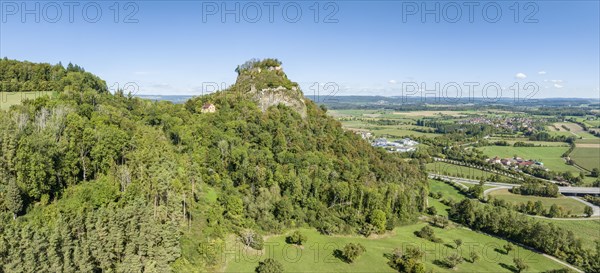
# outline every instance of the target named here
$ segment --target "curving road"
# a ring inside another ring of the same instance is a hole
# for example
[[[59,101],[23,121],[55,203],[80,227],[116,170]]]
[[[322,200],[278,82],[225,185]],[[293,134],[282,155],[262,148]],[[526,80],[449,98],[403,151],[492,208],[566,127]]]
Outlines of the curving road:
[[[600,187],[563,187],[559,186],[558,188],[560,193],[567,194],[581,194],[600,195]],[[448,180],[456,182],[472,184],[479,184],[479,181],[475,180],[462,178],[443,175],[429,174],[429,178],[438,177]],[[485,182],[485,185],[500,187],[505,187],[512,188],[520,185],[514,184],[495,182]]]
[[[593,194],[600,195],[600,188],[596,187],[558,187],[560,193],[569,194]],[[479,181],[475,180],[455,177],[443,175],[429,174],[428,177],[431,178],[438,177],[444,180],[461,183],[474,184],[479,184]],[[511,189],[514,187],[520,185],[514,184],[495,182],[485,182],[484,185],[493,186],[496,188],[487,189],[483,193],[486,197],[491,191],[503,189]],[[593,208],[593,212],[592,216],[595,217],[600,216],[600,207],[592,204],[582,199],[578,198],[574,196],[568,196]],[[567,219],[583,219],[581,218],[564,218]]]

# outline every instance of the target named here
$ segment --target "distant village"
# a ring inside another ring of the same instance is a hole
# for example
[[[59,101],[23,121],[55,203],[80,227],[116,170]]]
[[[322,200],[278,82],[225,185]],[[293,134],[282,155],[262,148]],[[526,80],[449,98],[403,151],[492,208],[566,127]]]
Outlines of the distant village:
[[[476,117],[468,119],[459,121],[458,120],[458,124],[484,124],[491,125],[497,128],[502,128],[512,130],[518,130],[521,128],[527,128],[531,131],[534,127],[534,120],[530,118],[524,117],[499,118],[480,117]]]
[[[501,158],[497,156],[486,161],[491,164],[497,164],[502,166],[507,169],[517,170],[524,167],[530,167],[539,168],[547,171],[548,169],[544,167],[544,163],[540,161],[534,160],[528,159],[530,160],[525,160],[519,157],[507,158]]]

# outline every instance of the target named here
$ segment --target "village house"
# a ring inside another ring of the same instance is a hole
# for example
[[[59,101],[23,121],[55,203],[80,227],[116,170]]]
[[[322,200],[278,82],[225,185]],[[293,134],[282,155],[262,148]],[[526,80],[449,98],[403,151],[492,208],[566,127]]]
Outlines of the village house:
[[[529,159],[530,160],[525,160],[519,157],[508,158],[504,158],[502,159],[497,156],[494,157],[487,160],[488,163],[493,164],[498,164],[503,166],[504,168],[509,169],[515,169],[526,167],[530,167],[543,168],[544,164],[543,162]]]
[[[211,103],[205,103],[202,107],[201,112],[204,113],[212,113],[216,112],[216,107]]]

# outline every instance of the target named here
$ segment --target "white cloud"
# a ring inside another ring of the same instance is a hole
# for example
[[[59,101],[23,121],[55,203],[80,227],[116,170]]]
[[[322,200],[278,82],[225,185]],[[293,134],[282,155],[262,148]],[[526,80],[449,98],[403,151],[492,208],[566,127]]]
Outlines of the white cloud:
[[[515,78],[520,79],[525,79],[527,76],[523,73],[517,73],[515,76]]]
[[[393,84],[397,84],[397,81],[392,79],[393,80],[389,80],[388,83]]]
[[[564,81],[562,80],[551,80],[551,82],[556,83],[561,83]]]
[[[559,89],[563,87],[564,86],[555,83],[554,86],[554,87]]]
[[[548,72],[544,71],[539,71],[538,74],[540,75],[544,75]]]

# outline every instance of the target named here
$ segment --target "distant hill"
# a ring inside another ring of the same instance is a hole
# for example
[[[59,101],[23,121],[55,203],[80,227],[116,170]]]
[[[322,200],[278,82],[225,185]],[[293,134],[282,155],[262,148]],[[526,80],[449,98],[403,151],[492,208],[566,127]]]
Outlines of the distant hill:
[[[87,73],[82,67],[69,63],[66,68],[61,64],[52,65],[47,63],[39,63],[23,62],[4,58],[0,60],[0,92],[28,92],[51,91],[75,91],[79,92],[87,90],[94,90],[100,92],[106,92],[107,88],[105,82],[91,73]]]

